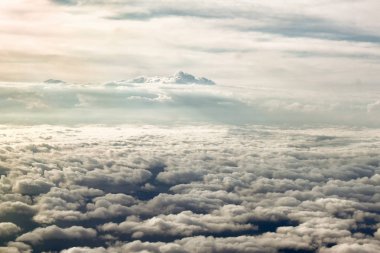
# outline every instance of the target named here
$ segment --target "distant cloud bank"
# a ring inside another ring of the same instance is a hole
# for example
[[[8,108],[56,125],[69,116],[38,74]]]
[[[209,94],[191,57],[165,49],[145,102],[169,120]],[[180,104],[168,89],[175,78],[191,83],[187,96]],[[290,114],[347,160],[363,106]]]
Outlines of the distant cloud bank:
[[[82,124],[125,124],[129,123],[176,124],[214,124],[225,123],[234,125],[253,124],[298,126],[302,125],[315,126],[340,125],[370,127],[380,127],[380,112],[378,104],[379,98],[376,92],[357,91],[348,89],[340,92],[338,97],[335,91],[268,88],[249,88],[219,85],[207,78],[181,72],[171,76],[142,77],[126,80],[107,82],[103,84],[88,84],[72,83],[54,79],[49,79],[41,83],[0,83],[0,91],[1,113],[0,124],[67,124],[71,125]]]
[[[213,85],[216,83],[215,82],[211,80],[204,77],[196,77],[188,73],[182,72],[184,71],[180,71],[173,75],[174,76],[162,77],[158,76],[154,77],[148,77],[142,76],[135,78],[127,80],[123,80],[114,82],[107,83],[104,85],[109,86],[122,86],[125,84],[177,84],[181,84],[185,85],[188,84],[209,85]]]

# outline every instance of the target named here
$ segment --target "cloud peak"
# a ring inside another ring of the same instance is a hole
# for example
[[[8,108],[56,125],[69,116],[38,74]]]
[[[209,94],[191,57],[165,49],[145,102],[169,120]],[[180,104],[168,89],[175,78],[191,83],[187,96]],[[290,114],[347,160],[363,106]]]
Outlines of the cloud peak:
[[[133,84],[169,84],[190,85],[194,84],[199,85],[215,85],[215,82],[211,80],[204,77],[197,77],[191,74],[181,71],[179,71],[173,75],[169,76],[159,76],[149,77],[141,76],[131,79],[108,83],[105,85],[110,86],[119,86]]]

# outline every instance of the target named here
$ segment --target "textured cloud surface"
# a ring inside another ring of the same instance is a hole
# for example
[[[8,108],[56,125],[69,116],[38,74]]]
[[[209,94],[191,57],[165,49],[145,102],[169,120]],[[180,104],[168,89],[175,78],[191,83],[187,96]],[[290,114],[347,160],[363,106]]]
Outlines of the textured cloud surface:
[[[1,252],[100,252],[377,252],[380,248],[380,187],[380,132],[375,129],[325,128],[286,128],[255,126],[248,127],[205,125],[181,127],[125,126],[109,127],[90,126],[73,128],[57,126],[13,127],[1,126],[0,163],[0,230]]]

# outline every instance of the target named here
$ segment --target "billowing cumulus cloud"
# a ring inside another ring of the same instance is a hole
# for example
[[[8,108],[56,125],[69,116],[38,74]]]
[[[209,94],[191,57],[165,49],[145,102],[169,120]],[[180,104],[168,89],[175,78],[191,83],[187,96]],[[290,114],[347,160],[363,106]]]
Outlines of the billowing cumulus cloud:
[[[87,126],[78,127],[46,126],[14,127],[2,126],[1,146],[0,213],[1,250],[8,252],[52,251],[71,252],[295,252],[376,252],[379,247],[379,198],[380,166],[379,155],[380,135],[377,129],[361,129],[345,127],[313,128],[291,128],[263,126],[236,126],[212,125],[171,127],[120,125],[115,127]]]
[[[23,194],[36,195],[38,195],[42,193],[48,192],[53,185],[53,184],[42,179],[38,178],[37,179],[31,178],[24,178],[26,179],[21,178],[20,180],[16,181],[13,187],[13,191],[16,192]]]
[[[3,239],[18,233],[21,229],[16,225],[12,223],[8,222],[3,222],[1,223],[0,224],[0,238]]]
[[[75,226],[67,228],[60,228],[54,225],[48,227],[42,228],[38,228],[30,232],[26,233],[22,235],[16,239],[17,241],[26,242],[34,245],[43,243],[48,240],[85,240],[91,238],[96,238],[96,231],[92,229],[86,229],[79,226]]]

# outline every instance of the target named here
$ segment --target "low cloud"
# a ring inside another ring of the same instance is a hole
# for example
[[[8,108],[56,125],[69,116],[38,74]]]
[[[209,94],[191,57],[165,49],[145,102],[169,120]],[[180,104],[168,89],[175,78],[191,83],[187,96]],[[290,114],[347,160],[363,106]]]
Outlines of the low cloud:
[[[50,240],[61,240],[59,241],[68,240],[78,240],[95,239],[97,234],[94,229],[87,229],[79,226],[75,226],[67,228],[60,228],[54,225],[43,228],[38,228],[30,232],[26,233],[22,235],[16,239],[17,241],[29,243],[33,245],[38,245]]]
[[[21,230],[21,228],[14,224],[9,222],[1,222],[0,225],[0,240],[4,240],[3,239],[14,235],[20,232]]]
[[[16,181],[13,187],[13,191],[17,193],[33,195],[40,195],[38,194],[49,192],[50,188],[54,186],[55,185],[50,182],[45,180],[46,179],[36,178],[20,178],[20,179]]]
[[[260,126],[231,126],[215,125],[164,127],[123,125],[115,127],[85,126],[72,128],[60,126],[2,127],[1,168],[7,168],[0,179],[0,229],[3,245],[0,250],[11,252],[49,251],[76,252],[139,252],[143,251],[164,252],[278,252],[284,251],[327,252],[375,252],[380,245],[378,241],[380,218],[378,213],[380,172],[378,148],[380,144],[380,136],[377,129],[352,129],[347,127],[311,128],[291,128]]]

